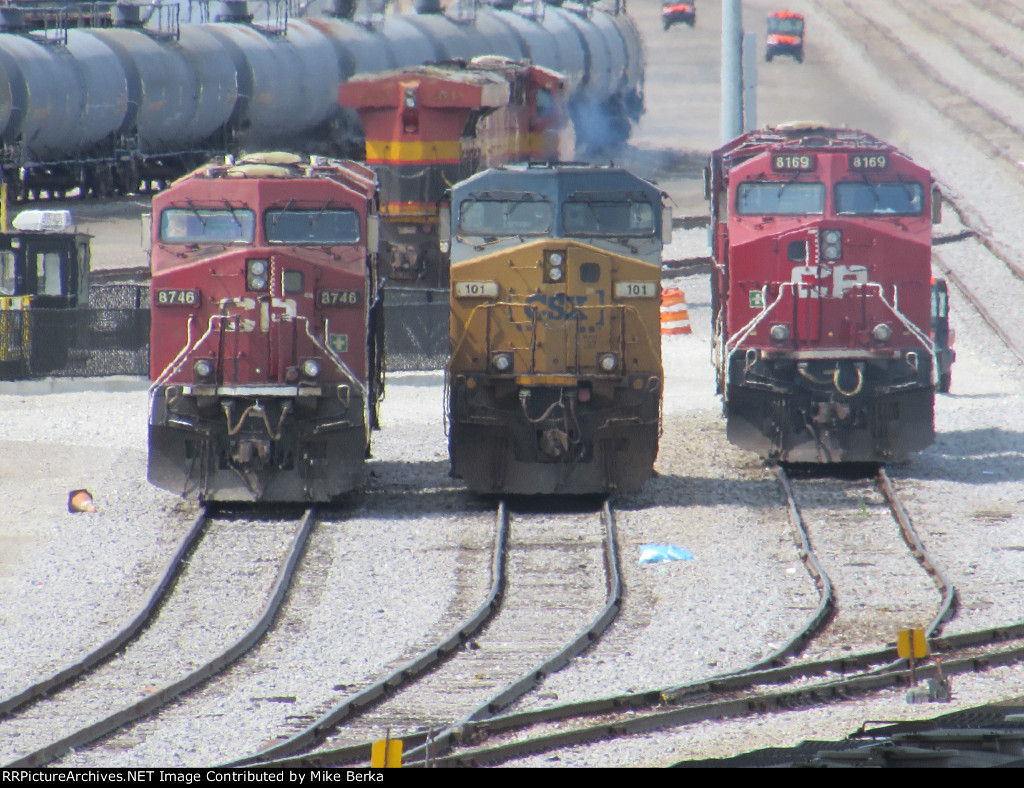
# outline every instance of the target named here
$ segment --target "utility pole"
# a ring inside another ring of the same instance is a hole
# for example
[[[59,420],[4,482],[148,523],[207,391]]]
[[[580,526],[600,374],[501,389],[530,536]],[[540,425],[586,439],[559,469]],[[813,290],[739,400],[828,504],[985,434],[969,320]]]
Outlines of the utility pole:
[[[721,117],[722,143],[728,142],[741,134],[743,130],[742,63],[742,37],[741,0],[722,0],[721,89],[722,96]]]

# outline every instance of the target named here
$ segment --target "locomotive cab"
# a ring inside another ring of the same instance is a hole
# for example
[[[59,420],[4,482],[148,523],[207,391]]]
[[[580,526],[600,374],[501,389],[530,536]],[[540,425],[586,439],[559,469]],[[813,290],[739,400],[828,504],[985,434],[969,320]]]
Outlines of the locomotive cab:
[[[664,224],[671,230],[671,217],[663,211],[662,195],[654,186],[621,170],[573,165],[527,165],[486,171],[453,187],[451,215],[451,357],[446,370],[451,471],[476,492],[529,494],[637,491],[652,474],[658,441],[662,384],[660,333],[660,258]]]
[[[63,336],[66,327],[62,312],[89,305],[90,235],[73,231],[71,211],[31,211],[21,212],[13,222],[14,232],[0,232],[0,376],[18,378],[30,373],[47,374],[65,363],[68,348]]]

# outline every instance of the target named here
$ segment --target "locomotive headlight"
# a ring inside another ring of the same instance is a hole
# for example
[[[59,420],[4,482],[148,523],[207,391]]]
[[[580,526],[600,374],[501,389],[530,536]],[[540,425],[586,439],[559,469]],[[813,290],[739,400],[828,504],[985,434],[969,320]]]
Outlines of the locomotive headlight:
[[[247,261],[246,270],[246,285],[248,290],[253,291],[266,291],[268,284],[268,278],[269,264],[267,260],[259,259],[255,259]]]
[[[602,371],[610,373],[616,371],[619,365],[619,359],[617,354],[613,353],[605,353],[600,356],[597,363]]]
[[[544,252],[544,268],[545,280],[548,282],[562,282],[566,277],[566,252],[563,250],[553,250]]]
[[[833,230],[825,230],[821,232],[822,255],[826,261],[834,261],[839,260],[842,256],[842,234],[840,230],[831,229]]]
[[[892,338],[893,332],[890,326],[884,323],[880,323],[873,328],[871,334],[876,341],[880,343],[886,343]]]
[[[199,359],[194,362],[193,369],[197,378],[204,379],[208,378],[213,374],[214,368],[212,361],[207,359]]]
[[[315,378],[319,375],[321,370],[319,362],[315,359],[305,359],[301,365],[301,370],[304,376],[311,378]]]
[[[784,342],[790,337],[790,329],[788,325],[780,323],[772,325],[769,332],[771,339],[777,342]]]
[[[511,371],[513,364],[513,356],[509,353],[495,353],[492,357],[492,365],[495,370],[500,373],[503,373]]]

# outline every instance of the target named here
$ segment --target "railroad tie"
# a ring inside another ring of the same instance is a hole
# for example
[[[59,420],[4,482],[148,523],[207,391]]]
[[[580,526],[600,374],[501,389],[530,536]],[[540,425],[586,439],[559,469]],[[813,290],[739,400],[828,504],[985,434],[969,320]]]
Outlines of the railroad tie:
[[[691,334],[692,330],[689,321],[688,311],[684,292],[678,288],[664,288],[662,294],[660,319],[662,335]]]

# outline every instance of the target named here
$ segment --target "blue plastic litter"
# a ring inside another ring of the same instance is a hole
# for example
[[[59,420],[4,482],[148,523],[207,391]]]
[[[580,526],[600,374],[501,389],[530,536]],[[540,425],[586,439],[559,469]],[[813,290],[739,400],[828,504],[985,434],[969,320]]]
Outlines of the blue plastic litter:
[[[646,544],[641,546],[639,565],[664,562],[669,561],[688,561],[693,559],[693,555],[689,550],[673,545]]]

